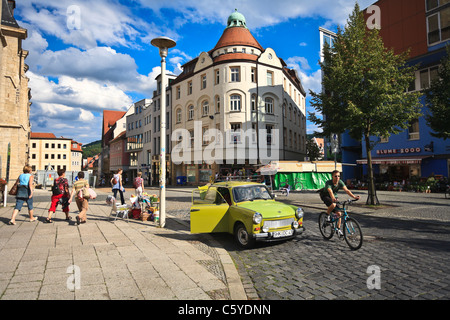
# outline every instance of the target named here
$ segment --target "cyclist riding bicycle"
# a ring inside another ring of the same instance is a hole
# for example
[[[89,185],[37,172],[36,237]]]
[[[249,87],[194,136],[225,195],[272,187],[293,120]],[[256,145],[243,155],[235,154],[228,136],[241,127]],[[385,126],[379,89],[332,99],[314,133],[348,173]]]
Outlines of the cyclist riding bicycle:
[[[320,195],[321,199],[325,204],[328,207],[327,214],[329,218],[332,211],[336,208],[337,196],[338,190],[342,189],[351,197],[359,201],[360,196],[356,196],[349,190],[347,188],[344,182],[340,178],[340,173],[337,169],[332,172],[332,180],[328,180],[325,184],[324,188],[320,189]],[[338,224],[338,230],[339,236],[342,236],[342,232],[340,230],[341,219],[339,217]],[[338,217],[342,216],[340,212],[335,212]]]

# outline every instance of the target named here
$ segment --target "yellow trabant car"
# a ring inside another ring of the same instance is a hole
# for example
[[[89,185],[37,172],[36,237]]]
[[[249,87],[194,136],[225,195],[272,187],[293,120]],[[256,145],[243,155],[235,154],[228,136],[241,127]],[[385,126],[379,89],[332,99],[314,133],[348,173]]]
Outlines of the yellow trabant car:
[[[202,196],[198,199],[193,199],[190,214],[191,233],[207,233],[226,232],[234,235],[235,239],[240,246],[246,248],[251,247],[255,241],[273,241],[291,239],[304,231],[303,218],[303,209],[276,201],[265,185],[251,182],[221,182],[210,185],[205,193],[202,189]]]

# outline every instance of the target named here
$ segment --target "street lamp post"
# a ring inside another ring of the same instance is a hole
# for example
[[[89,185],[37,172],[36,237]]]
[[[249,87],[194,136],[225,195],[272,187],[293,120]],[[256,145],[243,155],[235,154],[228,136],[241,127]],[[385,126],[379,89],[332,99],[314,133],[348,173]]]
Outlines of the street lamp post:
[[[165,225],[165,214],[166,180],[166,107],[166,85],[167,80],[166,73],[166,59],[169,48],[175,47],[176,43],[175,41],[167,37],[159,37],[151,40],[152,45],[159,48],[159,53],[162,59],[161,62],[161,89],[160,128],[161,126],[160,135],[160,198],[160,226],[162,229]]]

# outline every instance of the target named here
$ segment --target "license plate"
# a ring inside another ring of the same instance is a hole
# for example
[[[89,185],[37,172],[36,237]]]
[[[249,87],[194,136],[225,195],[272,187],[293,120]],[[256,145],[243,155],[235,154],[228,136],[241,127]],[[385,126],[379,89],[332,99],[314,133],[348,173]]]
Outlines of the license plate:
[[[291,228],[290,230],[280,231],[274,232],[273,235],[274,238],[278,238],[291,236],[293,235],[293,231]]]

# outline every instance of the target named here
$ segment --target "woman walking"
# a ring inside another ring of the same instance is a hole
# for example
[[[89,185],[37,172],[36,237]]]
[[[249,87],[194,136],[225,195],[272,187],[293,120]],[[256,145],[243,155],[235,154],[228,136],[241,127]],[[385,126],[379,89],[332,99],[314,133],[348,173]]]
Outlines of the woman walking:
[[[111,178],[112,190],[117,201],[117,192],[121,193],[120,194],[121,200],[121,205],[124,205],[125,203],[123,192],[124,190],[122,182],[122,174],[123,170],[122,169],[118,169],[116,175],[115,173],[112,179]]]
[[[33,215],[33,193],[34,189],[33,184],[33,176],[31,175],[32,169],[31,167],[26,165],[23,169],[23,173],[19,176],[18,181],[18,190],[16,196],[16,205],[12,215],[11,221],[10,219],[9,224],[12,225],[16,224],[15,220],[17,215],[21,210],[24,202],[28,203],[27,204],[30,221],[31,222],[38,220]]]
[[[79,210],[79,214],[76,216],[77,226],[81,223],[86,223],[87,218],[86,214],[89,206],[88,203],[88,199],[84,198],[79,198],[78,195],[79,191],[84,188],[89,188],[89,184],[88,184],[87,180],[84,179],[84,172],[80,171],[79,173],[78,171],[78,177],[79,179],[73,183],[72,191],[69,198],[69,205],[72,201],[73,195],[75,194],[76,203]]]
[[[73,219],[69,215],[69,190],[68,181],[65,177],[65,169],[59,169],[58,172],[59,178],[55,179],[54,186],[53,194],[51,198],[51,205],[49,210],[47,219],[43,221],[46,223],[52,223],[52,214],[54,214],[59,203],[62,205],[62,209],[66,216],[66,221]]]
[[[138,172],[137,176],[134,181],[135,193],[136,196],[142,196],[144,191],[144,180],[142,177],[142,172]]]

